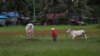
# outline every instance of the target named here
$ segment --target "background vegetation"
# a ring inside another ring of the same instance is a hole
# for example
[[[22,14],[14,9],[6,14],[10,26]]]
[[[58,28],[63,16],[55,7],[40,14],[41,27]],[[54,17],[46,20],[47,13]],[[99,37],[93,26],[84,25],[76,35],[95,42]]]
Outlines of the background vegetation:
[[[99,16],[100,14],[100,10],[99,12],[100,8],[100,2],[99,4],[100,1],[98,0],[93,1],[95,0],[40,0],[42,1],[38,0],[8,0],[10,1],[6,0],[0,0],[0,9],[1,7],[0,11],[15,11],[13,10],[18,11],[23,14],[27,16],[33,16],[33,11],[34,13],[33,9],[35,8],[36,9],[35,13],[36,11],[37,16],[41,14],[42,14],[42,15],[46,13],[46,14],[49,13],[62,13],[66,14],[65,17],[68,16],[66,17],[73,16],[87,17],[100,18]]]

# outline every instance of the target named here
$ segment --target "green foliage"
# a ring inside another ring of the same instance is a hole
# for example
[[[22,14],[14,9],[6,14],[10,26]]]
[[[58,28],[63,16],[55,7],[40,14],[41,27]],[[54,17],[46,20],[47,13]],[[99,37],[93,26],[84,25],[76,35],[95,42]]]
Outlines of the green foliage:
[[[1,2],[4,0],[0,0],[0,11],[11,11],[16,10],[27,16],[33,16],[33,10],[34,6],[35,6],[36,10],[36,15],[42,16],[41,15],[45,15],[46,12],[46,14],[53,13],[59,13],[57,14],[62,13],[64,13],[67,19],[68,18],[73,16],[86,17],[91,17],[89,18],[93,17],[100,18],[99,14],[100,15],[99,9],[100,11],[100,2],[99,4],[100,1],[98,0],[93,1],[95,0],[72,0],[74,1],[70,0],[43,0],[39,1],[41,0],[8,0],[10,1],[6,0],[6,2],[5,3]],[[35,3],[34,5],[34,1],[35,1]],[[42,14],[41,13],[42,11]],[[100,23],[100,20],[99,21]]]

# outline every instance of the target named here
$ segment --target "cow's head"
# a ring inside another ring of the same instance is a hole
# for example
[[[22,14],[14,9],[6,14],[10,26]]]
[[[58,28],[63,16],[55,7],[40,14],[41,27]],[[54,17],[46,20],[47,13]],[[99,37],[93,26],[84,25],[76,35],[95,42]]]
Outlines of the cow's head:
[[[67,29],[67,31],[65,32],[70,33],[71,31],[71,29]]]

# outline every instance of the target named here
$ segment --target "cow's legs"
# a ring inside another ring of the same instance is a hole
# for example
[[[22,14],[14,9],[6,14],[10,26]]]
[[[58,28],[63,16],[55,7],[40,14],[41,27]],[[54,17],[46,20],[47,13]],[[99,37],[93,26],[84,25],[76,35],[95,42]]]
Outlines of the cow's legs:
[[[73,36],[72,39],[75,39],[76,36]]]
[[[87,38],[86,34],[85,33],[84,36],[86,40]]]

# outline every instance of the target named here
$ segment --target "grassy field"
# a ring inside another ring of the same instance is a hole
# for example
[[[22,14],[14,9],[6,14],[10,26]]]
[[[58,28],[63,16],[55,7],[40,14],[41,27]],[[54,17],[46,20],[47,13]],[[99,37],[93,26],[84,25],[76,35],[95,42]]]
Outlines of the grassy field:
[[[75,29],[81,29],[94,30],[100,31],[100,28],[99,30],[98,25],[92,25],[80,26],[76,26],[64,25],[55,25],[51,26],[52,25],[48,26],[35,26],[35,30],[50,30],[51,27],[54,27],[58,30],[66,29],[70,28]],[[22,25],[12,26],[14,25],[10,26],[0,27],[0,32],[13,32],[11,31],[16,32],[24,31],[25,30],[25,26],[20,26]]]
[[[72,26],[59,25],[55,26],[52,27],[54,27],[58,30],[66,30],[66,28],[79,29],[84,29],[90,32],[88,34],[88,39],[86,40],[83,39],[73,40],[65,34],[59,35],[58,40],[56,43],[53,43],[51,38],[49,35],[43,36],[45,37],[41,36],[35,37],[30,41],[31,40],[26,40],[26,37],[24,35],[10,36],[11,35],[7,36],[9,35],[0,36],[0,56],[100,56],[100,33],[99,35],[100,29],[96,27],[98,26],[96,25],[90,25],[79,27],[81,26]],[[0,27],[0,32],[24,32],[24,26],[23,26],[17,25],[19,26],[12,26],[4,27]],[[49,31],[52,26],[35,26],[35,30],[38,31]],[[92,33],[96,32],[95,33],[95,34]]]

